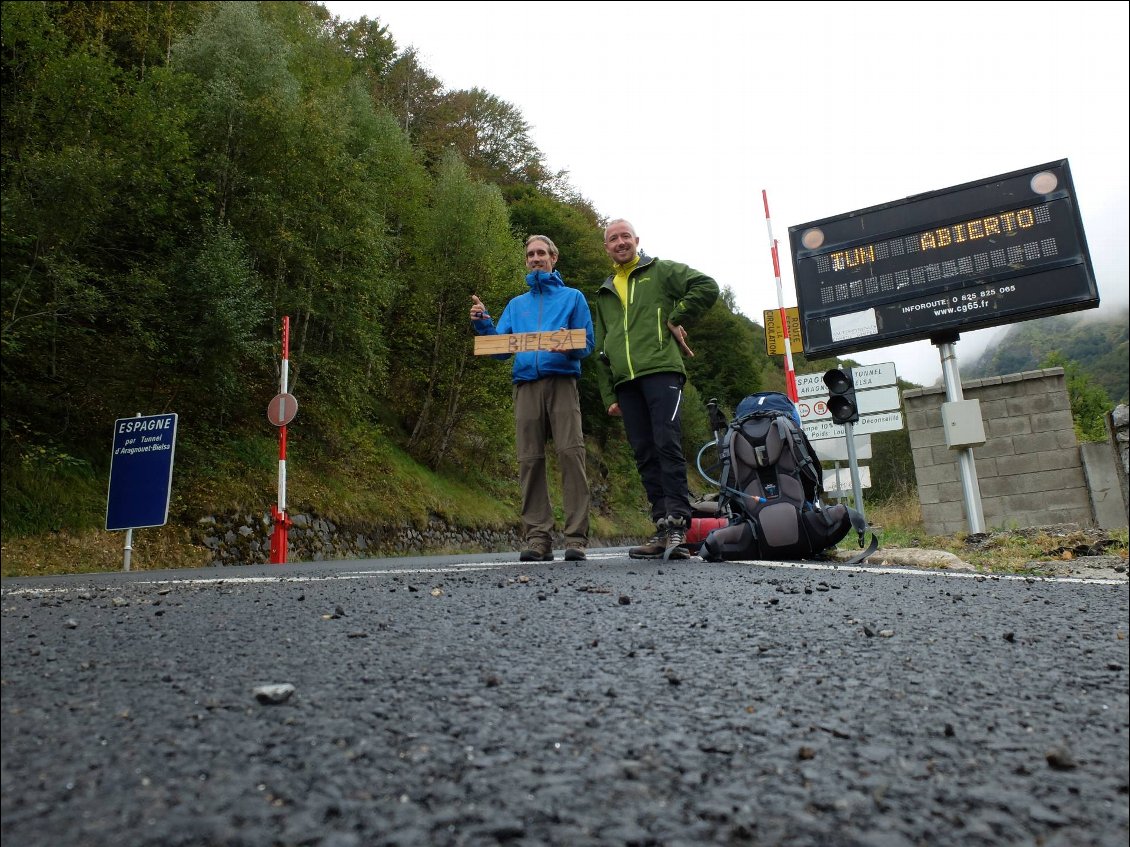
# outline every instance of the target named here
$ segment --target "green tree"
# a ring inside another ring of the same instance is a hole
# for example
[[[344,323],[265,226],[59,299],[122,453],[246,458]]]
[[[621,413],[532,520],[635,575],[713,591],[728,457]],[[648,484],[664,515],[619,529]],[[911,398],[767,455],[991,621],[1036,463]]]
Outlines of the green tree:
[[[199,79],[200,102],[200,172],[206,175],[219,220],[227,220],[248,243],[272,305],[271,335],[282,314],[293,317],[293,386],[311,400],[310,409],[324,411],[330,418],[380,416],[388,364],[387,315],[406,276],[404,240],[425,201],[426,177],[404,135],[389,115],[376,112],[363,78],[348,79],[357,69],[338,44],[341,35],[303,5],[285,4],[225,4],[173,51],[178,66]]]
[[[916,476],[908,431],[905,427],[899,430],[875,433],[871,434],[872,458],[867,463],[871,470],[872,487],[864,497],[868,500],[879,502],[904,498],[909,494],[916,496]]]
[[[241,219],[237,225],[241,230],[255,222],[256,216],[271,216],[269,188],[285,177],[290,160],[286,143],[295,133],[301,86],[286,64],[293,48],[261,17],[257,3],[219,3],[214,13],[173,46],[173,67],[199,80],[198,120],[195,125],[201,157],[196,168],[209,188],[215,215],[222,223],[234,212]]]
[[[449,116],[443,98],[443,85],[422,63],[415,49],[409,48],[398,55],[375,87],[374,96],[381,106],[394,116],[398,124],[422,153],[426,162],[431,165],[437,164],[445,148],[442,130]]]
[[[190,30],[204,17],[211,12],[216,3],[189,1],[165,2],[117,2],[113,0],[93,0],[89,2],[54,2],[39,4],[14,3],[10,5],[45,5],[60,29],[71,42],[95,45],[120,68],[141,78],[153,67],[167,66],[173,43],[179,35]]]
[[[530,126],[517,108],[480,88],[450,92],[444,96],[444,105],[449,115],[444,131],[447,144],[460,152],[472,174],[481,179],[500,185],[515,183],[537,185],[545,181],[548,175],[541,153],[530,137]]]
[[[397,55],[396,43],[386,25],[364,16],[356,21],[344,21],[335,17],[332,22],[331,29],[334,38],[340,49],[351,61],[353,68],[352,74],[365,82],[367,92],[376,92],[390,73]]]
[[[186,246],[173,266],[173,280],[166,281],[170,294],[164,320],[158,324],[152,384],[164,394],[163,408],[175,408],[183,402],[196,419],[220,426],[238,422],[251,396],[255,395],[253,378],[266,378],[272,353],[260,330],[268,309],[248,246],[233,232],[230,224],[207,222],[199,237]],[[248,368],[254,362],[260,363],[258,368]],[[196,410],[208,410],[205,416]]]
[[[690,328],[689,343],[696,356],[685,360],[688,376],[705,400],[716,398],[731,414],[743,397],[762,390],[762,374],[768,359],[763,348],[757,345],[756,325],[742,314],[734,312],[725,291],[708,312]]]
[[[1075,361],[1068,360],[1060,351],[1051,351],[1040,363],[1040,368],[1062,367],[1064,370],[1075,433],[1078,440],[1082,442],[1104,441],[1107,437],[1105,416],[1112,406],[1105,390],[1094,382]]]
[[[136,73],[108,49],[103,30],[61,26],[51,13],[73,14],[70,4],[25,3],[4,5],[3,222],[3,356],[6,424],[31,432],[63,431],[80,443],[118,414],[135,409],[135,386],[152,384],[154,325],[168,310],[168,290],[161,282],[171,249],[195,225],[189,210],[195,191],[187,126],[193,114],[183,106],[183,80],[163,67],[152,66],[146,74]],[[83,416],[58,415],[59,408],[83,408]],[[111,19],[119,12],[116,4],[104,4]]]
[[[453,151],[444,156],[437,175],[420,282],[406,294],[402,322],[398,323],[396,359],[407,365],[398,376],[399,394],[404,400],[406,413],[414,421],[408,444],[430,467],[437,468],[460,442],[470,440],[513,447],[512,425],[500,423],[509,416],[500,412],[499,396],[509,393],[509,369],[485,367],[496,362],[471,363],[471,333],[468,316],[471,293],[477,293],[498,315],[508,299],[523,291],[520,244],[511,237],[505,204],[497,187],[474,181],[458,154]]]

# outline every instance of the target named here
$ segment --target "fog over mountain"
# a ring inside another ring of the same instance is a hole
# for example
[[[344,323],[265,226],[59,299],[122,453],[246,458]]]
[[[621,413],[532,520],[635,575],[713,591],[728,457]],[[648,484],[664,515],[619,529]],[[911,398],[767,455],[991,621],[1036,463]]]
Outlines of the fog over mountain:
[[[1004,375],[1038,368],[1050,353],[1059,351],[1067,360],[1077,363],[1085,374],[1106,390],[1112,403],[1125,403],[1130,395],[1127,364],[1130,359],[1130,310],[1123,297],[1120,303],[1104,302],[1102,308],[1026,321],[984,331],[989,337],[989,342],[975,358],[965,357],[960,364],[962,379],[969,379]]]

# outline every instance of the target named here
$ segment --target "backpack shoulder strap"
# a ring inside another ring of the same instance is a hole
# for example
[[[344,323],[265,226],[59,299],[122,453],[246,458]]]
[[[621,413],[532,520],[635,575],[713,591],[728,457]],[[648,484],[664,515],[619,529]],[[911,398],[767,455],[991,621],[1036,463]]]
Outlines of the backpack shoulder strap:
[[[791,434],[790,442],[792,446],[795,463],[805,482],[806,497],[814,502],[823,492],[822,479],[822,467],[803,429],[786,417],[778,418],[778,424]]]

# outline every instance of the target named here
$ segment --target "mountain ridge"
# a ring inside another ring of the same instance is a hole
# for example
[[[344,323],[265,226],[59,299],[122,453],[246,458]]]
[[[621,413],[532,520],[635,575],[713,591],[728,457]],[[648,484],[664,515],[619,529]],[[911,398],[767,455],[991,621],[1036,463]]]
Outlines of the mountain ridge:
[[[963,379],[985,378],[1037,369],[1049,355],[1056,352],[1076,363],[1089,378],[1106,392],[1112,405],[1125,404],[1130,396],[1130,379],[1128,375],[1130,356],[1130,309],[1123,304],[1111,315],[1086,312],[1052,316],[1013,324],[978,357],[960,369]]]

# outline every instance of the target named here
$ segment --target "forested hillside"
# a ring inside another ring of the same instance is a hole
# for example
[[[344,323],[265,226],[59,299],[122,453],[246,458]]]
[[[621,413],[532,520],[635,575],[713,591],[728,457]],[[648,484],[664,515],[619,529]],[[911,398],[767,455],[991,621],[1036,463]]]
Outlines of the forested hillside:
[[[595,209],[565,172],[551,172],[520,110],[482,89],[449,90],[377,20],[341,21],[313,2],[2,2],[0,362],[2,366],[3,539],[99,528],[104,518],[113,420],[175,411],[179,417],[171,523],[188,526],[215,509],[264,513],[277,495],[277,432],[266,422],[266,405],[279,388],[281,324],[289,316],[291,329],[289,385],[301,408],[289,431],[290,507],[365,521],[422,520],[435,511],[450,519],[502,524],[517,518],[509,365],[474,358],[467,315],[472,292],[496,308],[525,289],[521,243],[531,233],[546,233],[559,245],[562,276],[592,297],[609,270],[600,237],[606,212]],[[693,329],[684,425],[689,456],[710,438],[703,401],[715,396],[731,411],[747,393],[784,387],[780,361],[766,356],[763,328],[738,311],[723,278],[723,297]],[[642,492],[617,419],[606,416],[587,360],[581,387],[597,531],[615,532],[643,514]],[[1087,362],[1113,399],[1126,397],[1126,312],[1120,325],[1099,336],[1060,324],[1019,324],[1025,345],[1000,345],[988,369],[1008,371],[1036,367],[1053,335],[1063,356]],[[910,485],[913,475],[905,432],[889,434],[873,498]],[[821,372],[835,363],[796,358],[797,372]]]
[[[1002,336],[974,362],[962,368],[962,378],[974,378],[1014,373],[1044,367],[1050,356],[1056,356],[1075,364],[1090,381],[1104,390],[1110,405],[1129,402],[1130,384],[1128,380],[1128,363],[1130,359],[1130,316],[1126,306],[1104,307],[1100,310],[1054,316],[1010,325]]]
[[[519,110],[482,89],[449,90],[377,21],[341,22],[315,2],[3,2],[2,231],[3,521],[5,536],[102,520],[113,420],[138,414],[178,413],[174,519],[190,523],[209,508],[266,509],[274,498],[276,433],[265,421],[266,402],[278,391],[281,318],[291,318],[289,389],[301,410],[289,433],[294,470],[296,508],[365,510],[357,488],[379,488],[393,464],[408,462],[504,500],[515,493],[509,367],[473,358],[467,312],[471,292],[499,307],[524,289],[521,241],[528,233],[548,233],[560,247],[564,279],[592,295],[608,271],[600,239],[603,217],[561,173],[550,172]],[[779,365],[766,357],[761,327],[735,312],[727,294],[695,329],[687,440],[693,446],[708,437],[701,399],[718,396],[730,409],[745,393],[782,384]],[[604,415],[587,363],[582,386],[593,476],[601,485],[625,454],[619,422]],[[54,479],[86,498],[81,505],[45,506],[43,487]],[[628,478],[621,498],[639,497],[638,481]]]

